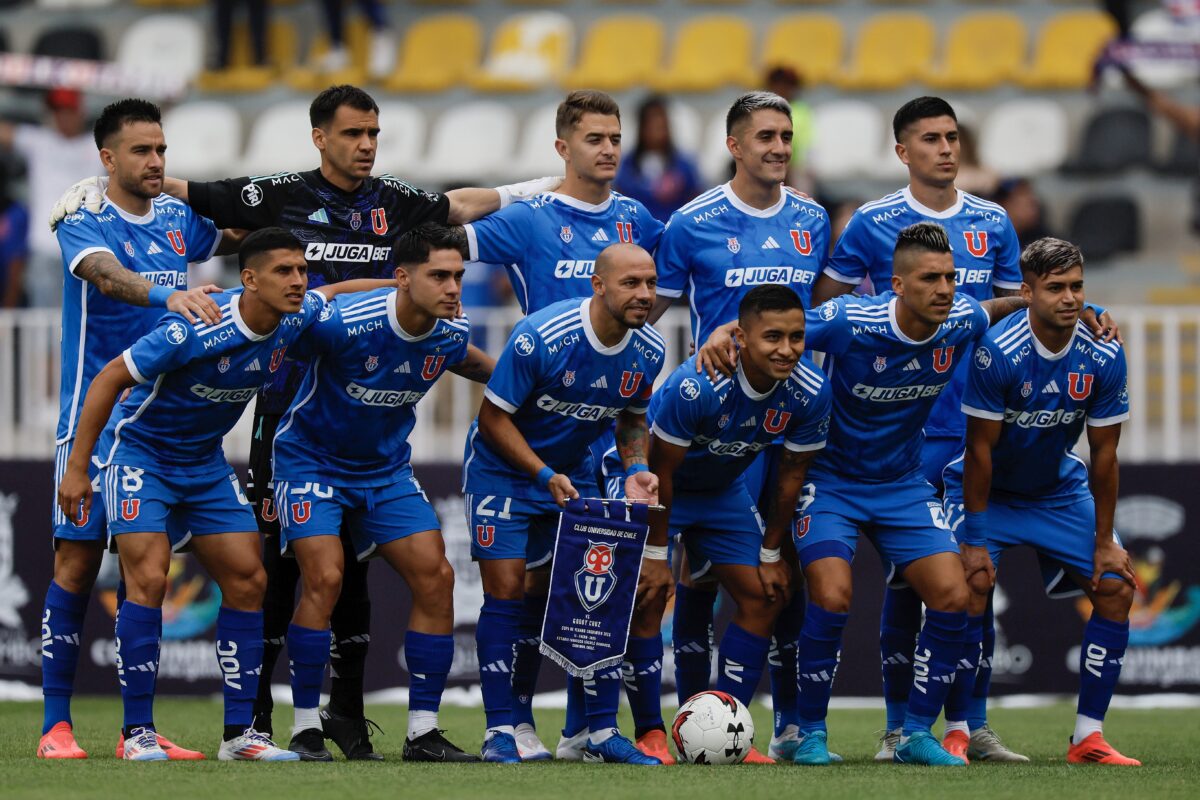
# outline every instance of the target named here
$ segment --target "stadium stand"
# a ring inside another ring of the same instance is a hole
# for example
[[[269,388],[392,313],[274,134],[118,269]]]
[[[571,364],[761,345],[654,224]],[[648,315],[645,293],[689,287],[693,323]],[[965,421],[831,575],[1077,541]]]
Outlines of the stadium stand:
[[[161,74],[174,76],[188,80],[195,78],[203,69],[205,48],[205,31],[197,21],[169,14],[157,14],[144,17],[131,25],[122,38],[116,56],[117,63],[133,70],[154,70]]]
[[[103,45],[100,32],[93,27],[67,27],[63,26],[42,31],[37,37],[32,48],[33,55],[96,60],[101,60],[105,58],[106,49]]]
[[[662,23],[646,15],[616,15],[598,21],[590,27],[581,45],[580,58],[575,69],[563,76],[562,85],[567,88],[586,86],[606,91],[618,91],[650,83],[662,63],[664,34]]]
[[[1136,108],[1112,108],[1099,110],[1086,124],[1076,156],[1065,165],[1064,169],[1070,172],[1092,175],[1117,172],[1131,167],[1148,167],[1151,163],[1151,125],[1149,117],[1143,110]]]
[[[695,92],[716,90],[729,85],[741,87],[754,85],[757,76],[752,69],[754,48],[752,28],[738,17],[719,15],[704,15],[689,20],[679,26],[669,63],[661,75],[654,80],[652,86],[661,91]]]
[[[416,105],[398,100],[380,100],[380,131],[376,160],[377,172],[403,176],[415,169],[420,162],[425,140],[426,126],[425,117]]]
[[[490,180],[499,174],[508,175],[516,148],[517,126],[516,115],[508,105],[492,100],[483,100],[458,104],[442,114],[433,127],[429,147],[421,165],[411,174],[421,183],[427,178],[450,183],[482,182]]]
[[[1141,229],[1140,210],[1135,199],[1127,194],[1085,199],[1073,212],[1067,238],[1079,246],[1086,255],[1089,263],[1102,262],[1118,254],[1135,252],[1141,246]]]
[[[766,68],[781,66],[789,67],[796,71],[806,86],[830,83],[839,71],[844,57],[845,36],[843,26],[836,17],[828,14],[797,14],[781,18],[771,25],[766,35],[763,47],[762,65]]]
[[[265,109],[255,120],[240,166],[234,172],[251,175],[267,175],[280,171],[291,171],[311,169],[316,162],[316,156],[311,139],[311,128],[308,115],[309,101],[297,99],[277,104]]]
[[[1060,104],[1044,98],[1021,98],[998,105],[988,115],[980,130],[979,148],[981,161],[1007,176],[1033,176],[1045,171],[1058,169],[1066,161],[1069,145],[1068,118]]]
[[[164,135],[170,143],[169,156],[170,173],[191,179],[206,180],[230,176],[228,172],[239,160],[243,137],[243,126],[241,117],[233,107],[220,101],[202,100],[180,105],[165,112],[163,120]]]
[[[1091,78],[1093,64],[1103,45],[1115,35],[1116,27],[1111,18],[1102,12],[1089,10],[1065,12],[1048,20],[1040,31],[1033,58],[1029,66],[1017,79],[1025,87],[1037,89],[1078,89],[1087,86]]]
[[[398,68],[384,84],[385,90],[395,92],[439,92],[462,83],[478,68],[482,54],[483,32],[476,19],[463,14],[443,14],[417,20],[408,28],[400,45]]]
[[[1007,12],[983,12],[964,16],[955,21],[946,34],[941,61],[926,72],[925,83],[937,88],[979,90],[990,89],[1001,83],[1012,79],[1018,72],[1023,62],[1026,49],[1027,32],[1024,23],[1017,15]]]
[[[894,89],[924,76],[933,58],[936,35],[932,22],[923,14],[903,12],[881,14],[871,17],[860,29],[854,47],[852,60],[845,71],[836,77],[834,84],[844,89],[861,90]]]
[[[809,164],[817,178],[834,180],[862,175],[875,161],[885,142],[883,119],[875,105],[860,100],[848,99],[823,104],[816,107],[813,113],[814,143],[809,155]]]
[[[557,81],[566,71],[573,40],[573,25],[568,17],[558,13],[545,11],[519,15],[506,20],[495,32],[487,58],[470,82],[476,90],[487,92],[522,91],[529,90]]]

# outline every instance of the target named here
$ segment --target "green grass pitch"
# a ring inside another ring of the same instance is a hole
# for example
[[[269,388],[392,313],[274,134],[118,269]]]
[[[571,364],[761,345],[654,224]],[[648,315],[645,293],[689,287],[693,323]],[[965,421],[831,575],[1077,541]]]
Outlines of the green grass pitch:
[[[78,738],[91,757],[80,762],[45,762],[34,757],[42,717],[40,703],[0,703],[0,798],[142,798],[228,800],[327,798],[331,800],[469,798],[550,798],[572,800],[587,798],[729,798],[898,800],[902,798],[1019,798],[1158,799],[1200,797],[1200,730],[1196,710],[1111,711],[1105,728],[1115,746],[1147,764],[1139,769],[1066,765],[1066,741],[1073,724],[1073,708],[1065,704],[1045,708],[993,711],[992,725],[1013,745],[1033,758],[1032,765],[972,765],[965,769],[933,769],[872,763],[883,711],[845,710],[831,712],[831,747],[846,758],[846,764],[830,767],[765,766],[648,768],[552,763],[521,765],[434,765],[401,763],[406,710],[395,706],[374,707],[368,712],[388,733],[373,740],[386,763],[283,764],[225,763],[214,761],[221,720],[220,706],[212,700],[162,699],[155,704],[158,726],[178,743],[204,750],[212,760],[204,762],[135,764],[116,761],[113,754],[120,717],[118,700],[81,697],[73,706]],[[479,709],[446,708],[441,718],[451,740],[470,750],[479,748],[483,722]],[[553,746],[562,712],[546,710],[538,713],[548,745]],[[758,745],[764,748],[770,737],[770,711],[754,706]],[[291,709],[281,708],[277,722],[282,730],[291,724]],[[621,725],[632,730],[627,715]]]

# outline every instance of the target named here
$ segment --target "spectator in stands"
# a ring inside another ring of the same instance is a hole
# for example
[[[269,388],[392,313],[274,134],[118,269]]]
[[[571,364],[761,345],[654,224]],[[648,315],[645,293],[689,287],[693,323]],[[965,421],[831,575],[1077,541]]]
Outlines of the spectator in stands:
[[[215,0],[215,22],[217,45],[215,69],[226,69],[230,63],[234,8],[243,3],[247,8],[253,62],[255,66],[263,67],[267,64],[266,41],[267,15],[267,0]]]
[[[84,176],[97,174],[100,170],[96,147],[92,137],[81,93],[71,89],[58,88],[48,92],[44,99],[49,118],[43,126],[0,123],[0,147],[13,150],[26,162],[29,188],[29,212],[37,222],[30,227],[28,260],[24,283],[26,297],[31,307],[55,307],[61,304],[63,278],[60,252],[56,239],[44,222],[64,186],[70,186]]]
[[[0,308],[15,308],[23,305],[24,293],[23,281],[28,249],[28,214],[24,206],[12,199],[9,192],[9,178],[6,167],[0,164]]]
[[[1005,208],[1016,233],[1022,249],[1031,242],[1052,235],[1046,224],[1043,206],[1030,181],[1024,178],[1014,178],[1001,181],[994,194],[995,201]]]
[[[982,164],[978,159],[977,140],[973,127],[960,122],[958,127],[960,148],[960,156],[958,176],[955,180],[955,186],[963,191],[985,198],[992,198],[1000,184],[1001,176],[994,170]]]
[[[787,179],[788,185],[802,190],[810,194],[814,191],[813,182],[807,171],[808,154],[813,142],[813,123],[811,107],[801,98],[803,87],[802,77],[791,67],[777,66],[770,69],[767,74],[764,88],[788,100],[792,110],[793,135],[792,144],[792,160]]]
[[[394,66],[396,50],[396,43],[388,29],[382,6],[381,0],[357,0],[357,4],[369,23],[371,30],[368,59],[368,71],[371,78],[383,78],[389,75]],[[321,0],[328,29],[331,48],[317,64],[317,69],[324,73],[334,73],[350,67],[349,54],[345,46],[344,29],[344,0]]]
[[[638,110],[638,128],[636,144],[631,154],[623,157],[613,187],[619,192],[642,202],[656,219],[665,222],[674,211],[697,196],[703,188],[698,170],[693,159],[677,149],[671,134],[667,99],[653,94],[642,102]]]

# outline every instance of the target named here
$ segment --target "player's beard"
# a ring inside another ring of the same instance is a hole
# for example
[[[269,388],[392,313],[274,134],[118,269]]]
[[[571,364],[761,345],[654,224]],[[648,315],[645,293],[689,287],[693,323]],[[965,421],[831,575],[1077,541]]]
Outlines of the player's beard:
[[[159,190],[155,191],[146,188],[147,182],[149,178],[142,176],[135,180],[122,179],[118,179],[118,183],[123,191],[135,197],[145,200],[151,200],[156,197],[161,193],[162,179],[161,175],[157,177]]]

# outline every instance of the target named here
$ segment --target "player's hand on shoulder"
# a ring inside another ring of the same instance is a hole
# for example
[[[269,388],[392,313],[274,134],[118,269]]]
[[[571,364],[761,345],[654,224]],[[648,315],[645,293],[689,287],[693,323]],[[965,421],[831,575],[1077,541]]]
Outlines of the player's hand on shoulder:
[[[496,187],[496,191],[501,195],[501,208],[506,207],[509,203],[529,199],[543,193],[557,190],[564,180],[563,176],[546,176],[512,184]]]
[[[625,482],[625,495],[627,500],[634,502],[641,502],[653,505],[658,504],[658,494],[659,482],[656,474],[646,471],[640,471],[627,476]]]
[[[58,223],[67,216],[76,213],[82,207],[94,213],[98,213],[103,203],[103,197],[108,185],[108,178],[104,176],[93,176],[82,180],[69,187],[52,207],[49,219],[49,225],[51,232],[56,231]]]
[[[576,499],[580,496],[567,475],[556,473],[549,481],[547,486],[555,503],[561,506],[565,506],[567,500]]]
[[[714,330],[705,343],[699,348],[696,361],[697,372],[706,372],[711,380],[715,382],[719,379],[719,375],[732,376],[735,372],[738,359],[738,352],[733,336],[734,324],[730,323]]]
[[[1098,316],[1092,308],[1085,308],[1079,317],[1085,323],[1095,338],[1106,343],[1116,340],[1120,345],[1124,344],[1119,327],[1114,319],[1107,310]]]
[[[86,469],[78,470],[68,466],[59,484],[58,499],[59,506],[68,520],[74,523],[86,518],[90,512],[93,490]]]
[[[792,195],[808,201],[813,201],[814,199],[811,195],[787,184],[783,183],[783,190]]]
[[[1098,590],[1100,581],[1105,573],[1113,573],[1118,575],[1131,586],[1136,588],[1136,579],[1131,558],[1126,550],[1114,540],[1102,541],[1098,540],[1095,549],[1093,574],[1091,580],[1092,591]]]
[[[166,307],[171,311],[182,314],[188,321],[194,324],[201,321],[209,325],[217,324],[221,318],[221,311],[219,305],[207,295],[223,291],[220,287],[211,284],[204,286],[186,290],[175,291],[168,297]]]

